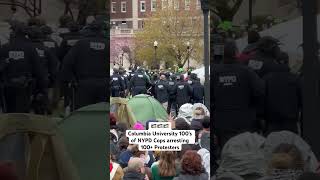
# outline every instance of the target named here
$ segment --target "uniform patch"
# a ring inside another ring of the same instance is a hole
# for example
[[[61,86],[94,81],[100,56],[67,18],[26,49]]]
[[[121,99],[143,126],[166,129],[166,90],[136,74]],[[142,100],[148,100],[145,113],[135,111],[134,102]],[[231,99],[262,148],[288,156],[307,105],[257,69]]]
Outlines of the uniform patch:
[[[163,89],[165,87],[162,85],[158,85],[159,90],[160,89]]]
[[[191,82],[189,79],[188,84],[192,84],[192,80]]]
[[[44,43],[45,48],[46,47],[51,48],[55,48],[56,46],[54,42],[46,41]]]
[[[72,46],[73,46],[79,41],[77,40],[67,40],[67,45]]]
[[[16,60],[23,59],[24,59],[25,55],[24,56],[24,51],[9,51],[9,56],[8,54],[10,60],[11,59]]]
[[[235,76],[221,76],[220,78],[219,76],[219,81],[222,85],[223,83],[223,86],[231,86],[235,84],[236,82],[237,84],[237,77]]]
[[[174,85],[174,82],[169,82],[169,85]]]
[[[115,77],[114,76],[113,81],[118,81],[118,79],[119,78]]]
[[[39,57],[45,57],[45,53],[44,50],[43,50],[36,48],[37,54],[38,52]]]
[[[138,75],[139,78],[143,78],[143,75]]]
[[[263,66],[263,62],[261,61],[253,60],[249,60],[248,66],[254,70],[260,70]]]
[[[178,88],[180,89],[184,89],[184,85],[179,85]]]
[[[105,48],[105,44],[104,43],[96,42],[90,42],[90,48],[96,50],[104,50]]]

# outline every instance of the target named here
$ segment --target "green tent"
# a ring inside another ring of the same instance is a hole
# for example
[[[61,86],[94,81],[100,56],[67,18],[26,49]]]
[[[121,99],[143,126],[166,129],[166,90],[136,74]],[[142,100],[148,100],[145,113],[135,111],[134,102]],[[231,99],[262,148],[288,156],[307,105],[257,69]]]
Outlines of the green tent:
[[[162,105],[157,100],[150,96],[148,95],[143,94],[135,96],[133,98],[129,99],[128,104],[134,115],[136,120],[141,122],[145,122],[149,120],[153,120],[155,119],[159,121],[159,120],[166,121],[168,117],[168,115],[166,111]]]
[[[108,158],[107,153],[109,150],[107,145],[109,136],[107,132],[109,128],[108,115],[109,117],[109,103],[99,103],[78,109],[69,116],[60,122],[59,123],[59,127],[58,129],[64,140],[66,148],[73,162],[79,173],[81,180],[86,180],[90,179],[95,180],[105,180],[107,177],[107,171],[108,173],[107,164],[108,166],[107,160]]]

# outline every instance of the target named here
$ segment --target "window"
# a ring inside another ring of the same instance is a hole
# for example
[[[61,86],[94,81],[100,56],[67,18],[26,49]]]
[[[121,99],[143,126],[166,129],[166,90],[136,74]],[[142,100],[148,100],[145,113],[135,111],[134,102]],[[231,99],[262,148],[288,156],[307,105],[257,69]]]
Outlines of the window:
[[[146,7],[144,6],[146,6],[145,1],[140,1],[140,10],[141,12],[145,12],[146,11]]]
[[[126,2],[121,2],[121,12],[126,12],[127,9]]]
[[[201,4],[200,0],[197,0],[196,8],[199,10],[200,8],[201,10]]]
[[[151,11],[156,11],[157,4],[157,0],[152,0]]]
[[[185,10],[190,10],[190,0],[185,0]]]
[[[162,0],[162,9],[168,8],[167,7],[167,0]]]
[[[172,0],[168,0],[168,7],[171,8],[172,8],[173,3]]]
[[[179,1],[181,0],[174,0],[174,8],[175,10],[179,10],[179,4],[180,6]]]
[[[116,2],[112,2],[111,6],[112,12],[112,13],[116,13]]]

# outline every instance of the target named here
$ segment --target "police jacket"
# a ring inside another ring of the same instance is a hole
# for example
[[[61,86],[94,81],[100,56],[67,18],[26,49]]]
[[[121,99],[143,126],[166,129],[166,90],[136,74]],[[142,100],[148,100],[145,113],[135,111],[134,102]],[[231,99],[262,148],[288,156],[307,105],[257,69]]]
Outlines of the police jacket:
[[[52,53],[49,48],[45,47],[39,39],[39,41],[35,40],[32,43],[33,47],[36,49],[38,56],[46,74],[51,82],[53,82],[56,80],[58,71],[58,60],[55,54]]]
[[[168,87],[169,99],[172,100],[176,100],[177,89],[177,85],[176,81],[170,80],[168,83]]]
[[[121,91],[123,91],[125,89],[125,85],[123,80],[121,76],[122,75],[117,74],[113,74],[110,78],[110,85],[112,90]]]
[[[286,120],[297,121],[299,116],[299,112],[301,111],[302,103],[301,104],[302,99],[300,78],[296,75],[290,72],[289,66],[284,65],[277,65],[277,67],[274,67],[274,72],[269,73],[263,77],[265,81],[266,85],[265,111],[266,119],[269,121],[284,121]]]
[[[51,53],[52,53],[56,56],[58,56],[58,50],[59,48],[57,42],[52,39],[53,38],[47,37],[42,40],[43,45],[51,51]]]
[[[148,85],[150,85],[150,83],[146,75],[142,73],[135,73],[131,79],[130,80],[129,88],[132,89],[137,87],[142,88],[147,88]]]
[[[190,101],[190,100],[192,93],[192,89],[190,85],[186,82],[182,81],[178,81],[176,87],[177,85],[177,91],[176,91],[177,93],[176,100],[179,105],[183,105],[183,104],[191,102]]]
[[[192,100],[195,101],[202,101],[204,98],[204,87],[200,82],[199,80],[194,80],[192,86],[193,91],[192,96]]]
[[[2,81],[6,83],[11,83],[10,80],[23,77],[27,78],[31,78],[35,80],[40,91],[44,91],[46,89],[48,80],[36,51],[33,47],[30,41],[24,37],[15,37],[8,43],[4,45],[0,48],[0,73]]]
[[[258,50],[254,56],[249,59],[248,63],[248,67],[249,67],[253,70],[262,78],[262,77],[270,72],[273,72],[273,68],[274,68],[276,63],[276,59],[271,56],[268,55],[259,51]]]
[[[256,110],[264,97],[264,84],[263,80],[259,78],[257,74],[249,68],[245,66],[238,64],[220,64],[215,66],[213,70],[213,85],[211,89],[211,94],[213,101],[214,107],[214,111],[215,127],[222,129],[228,129],[246,131],[252,130],[255,126],[256,116]]]
[[[109,63],[106,59],[108,56],[108,49],[109,49],[107,41],[102,34],[94,34],[96,35],[91,35],[79,41],[72,47],[68,53],[64,58],[63,63],[61,75],[63,81],[70,81],[73,77],[79,81],[89,79],[104,79],[109,76],[107,69]]]
[[[168,82],[164,80],[160,80],[156,83],[155,87],[155,91],[156,99],[161,103],[169,102],[168,101],[169,95],[168,91],[169,93],[168,86]]]
[[[58,50],[58,58],[62,61],[63,59],[69,51],[77,42],[83,38],[83,35],[79,34],[81,33],[70,32],[69,33],[65,33],[62,37],[63,37],[62,41]]]

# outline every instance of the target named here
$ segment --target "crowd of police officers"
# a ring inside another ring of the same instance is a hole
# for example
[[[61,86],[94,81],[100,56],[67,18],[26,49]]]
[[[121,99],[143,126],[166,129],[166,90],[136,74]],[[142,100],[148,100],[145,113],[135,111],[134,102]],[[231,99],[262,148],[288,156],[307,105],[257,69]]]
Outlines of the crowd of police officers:
[[[298,72],[293,72],[289,65],[289,57],[287,53],[281,50],[279,41],[271,36],[260,37],[259,32],[251,31],[248,38],[248,46],[241,52],[239,52],[234,39],[224,38],[223,57],[221,57],[221,53],[217,53],[215,64],[212,71],[211,90],[211,94],[213,102],[213,122],[215,133],[219,140],[221,147],[232,137],[240,133],[249,131],[254,132],[260,132],[266,135],[275,131],[288,130],[297,133],[299,132],[298,124],[301,123],[301,112],[302,107],[301,96],[301,83],[304,75]]]
[[[148,94],[155,97],[167,110],[168,114],[176,115],[179,109],[183,104],[190,103],[192,104],[197,103],[203,103],[204,99],[204,88],[196,74],[189,72],[187,78],[183,73],[181,68],[179,72],[174,72],[170,70],[152,71],[146,70],[142,67],[136,68],[137,67],[130,68],[128,74],[123,67],[113,68],[113,74],[110,79],[111,95],[113,97],[122,97],[135,96],[141,94]]]
[[[106,94],[108,72],[107,67],[108,44],[105,36],[106,24],[102,17],[97,16],[93,22],[82,27],[75,22],[68,16],[63,16],[60,20],[60,41],[52,39],[53,29],[39,18],[32,18],[27,22],[15,21],[17,20],[10,21],[11,29],[10,38],[7,43],[1,44],[0,51],[1,105],[2,112],[7,113],[26,113],[33,112],[37,114],[51,114],[53,110],[57,107],[59,101],[64,97],[64,106],[76,109],[87,105],[105,101],[107,100],[107,92]]]

